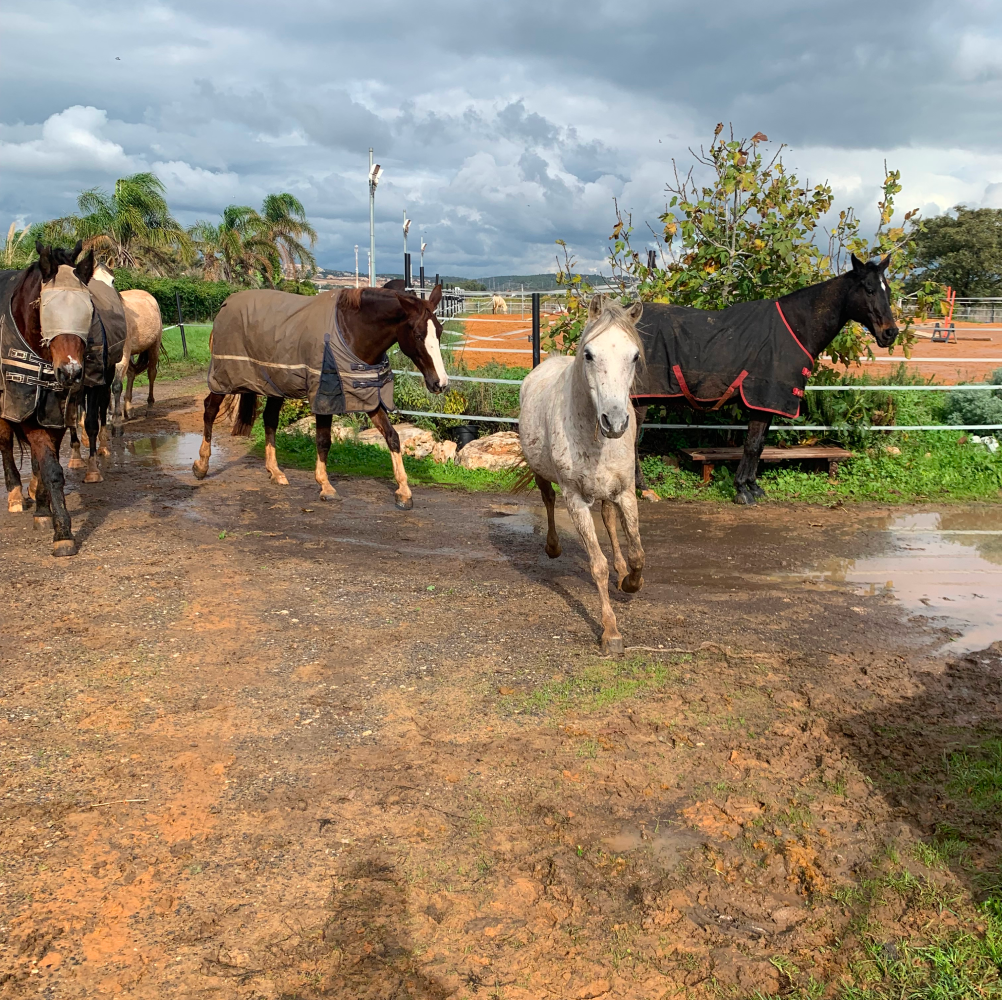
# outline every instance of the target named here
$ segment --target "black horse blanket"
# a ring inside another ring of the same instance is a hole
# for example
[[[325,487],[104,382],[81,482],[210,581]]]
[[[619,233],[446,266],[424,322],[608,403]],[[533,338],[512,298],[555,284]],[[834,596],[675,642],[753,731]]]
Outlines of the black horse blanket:
[[[634,398],[683,398],[696,409],[716,410],[737,394],[748,408],[791,417],[798,417],[807,379],[812,371],[815,360],[801,344],[774,299],[737,304],[719,312],[652,303],[646,304],[637,328],[641,335],[647,360],[646,372],[639,374],[632,394]]]
[[[40,426],[53,429],[63,427],[67,390],[59,385],[53,367],[32,351],[15,324],[11,308],[12,298],[26,271],[19,270],[0,270],[0,417],[19,424],[34,415]],[[94,308],[84,359],[83,387],[110,386],[115,366],[122,358],[126,336],[126,319],[120,296],[115,289],[97,280],[92,280],[88,287]]]
[[[374,411],[380,408],[393,411],[393,374],[386,354],[377,365],[368,365],[354,356],[343,340],[338,327],[337,306],[339,291],[309,297],[269,290],[237,292],[227,298],[213,325],[208,386],[210,391],[224,394],[248,392],[274,397],[308,399],[312,413],[326,415]]]

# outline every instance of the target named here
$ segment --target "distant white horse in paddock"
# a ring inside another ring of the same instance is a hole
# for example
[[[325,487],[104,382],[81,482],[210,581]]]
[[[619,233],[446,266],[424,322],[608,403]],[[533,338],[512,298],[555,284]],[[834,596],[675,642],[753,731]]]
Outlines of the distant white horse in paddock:
[[[641,542],[634,479],[634,442],[636,427],[630,393],[638,365],[642,364],[643,352],[636,325],[644,307],[638,302],[627,308],[612,300],[595,296],[589,305],[588,320],[574,357],[552,355],[526,376],[521,388],[519,432],[523,454],[542,494],[547,511],[548,529],[545,551],[551,559],[561,554],[554,518],[555,492],[551,483],[558,482],[569,513],[589,557],[591,572],[601,600],[603,632],[601,639],[602,652],[623,653],[624,646],[609,599],[608,562],[600,547],[591,513],[592,503],[601,500],[602,516],[610,538],[619,588],[628,594],[641,590],[644,553]],[[616,511],[621,517],[627,538],[627,556],[624,560],[617,536]]]
[[[494,294],[491,299],[492,311],[493,314],[508,314],[508,307],[505,298],[498,294]]]

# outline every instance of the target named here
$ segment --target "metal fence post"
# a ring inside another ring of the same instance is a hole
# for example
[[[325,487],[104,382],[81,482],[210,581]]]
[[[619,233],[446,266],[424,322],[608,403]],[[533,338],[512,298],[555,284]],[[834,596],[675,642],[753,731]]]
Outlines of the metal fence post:
[[[656,255],[656,251],[651,248],[648,252],[648,270],[653,272],[656,268],[657,260]]]
[[[541,343],[540,305],[541,297],[539,292],[533,292],[531,296],[532,322],[532,343],[533,367],[540,365]]]
[[[410,289],[412,286],[412,278],[411,257],[410,253],[404,253],[404,274],[405,288]]]
[[[180,332],[182,347],[183,357],[187,359],[188,353],[185,332],[182,316],[182,311],[179,290],[175,287],[175,296],[177,315],[178,325]]]

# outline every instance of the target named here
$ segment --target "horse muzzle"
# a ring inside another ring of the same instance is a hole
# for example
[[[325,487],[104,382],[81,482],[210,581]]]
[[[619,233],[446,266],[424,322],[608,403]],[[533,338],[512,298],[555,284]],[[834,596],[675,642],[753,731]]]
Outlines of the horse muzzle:
[[[900,331],[896,324],[874,332],[874,336],[879,347],[884,348],[890,347],[894,343],[898,336]]]
[[[56,369],[56,376],[58,381],[61,386],[68,387],[81,381],[83,373],[83,367],[81,363],[73,359],[69,359],[60,364]]]
[[[629,426],[629,414],[617,414],[601,413],[599,420],[600,430],[604,437],[611,439],[617,439],[623,436]]]
[[[426,388],[430,393],[437,394],[443,393],[448,387],[448,378],[441,382],[437,377],[433,380],[425,379]]]

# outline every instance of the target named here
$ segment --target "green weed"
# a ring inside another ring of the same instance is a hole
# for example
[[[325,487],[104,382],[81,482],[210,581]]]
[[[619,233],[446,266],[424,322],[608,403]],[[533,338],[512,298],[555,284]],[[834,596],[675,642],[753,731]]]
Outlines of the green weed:
[[[954,794],[967,796],[975,806],[981,809],[1002,809],[1002,740],[995,739],[987,741],[973,753],[953,753],[948,762],[950,778],[948,788]]]

